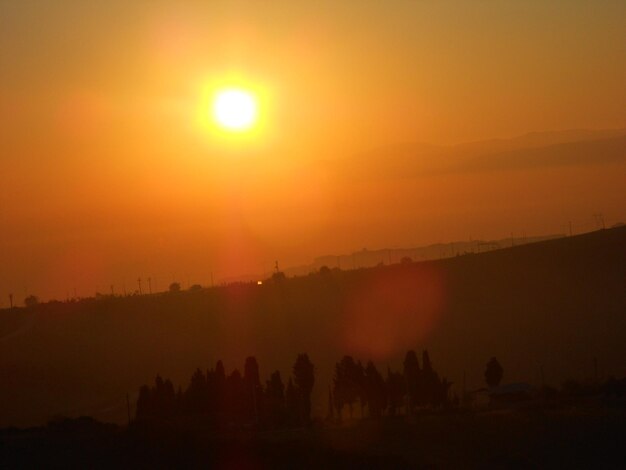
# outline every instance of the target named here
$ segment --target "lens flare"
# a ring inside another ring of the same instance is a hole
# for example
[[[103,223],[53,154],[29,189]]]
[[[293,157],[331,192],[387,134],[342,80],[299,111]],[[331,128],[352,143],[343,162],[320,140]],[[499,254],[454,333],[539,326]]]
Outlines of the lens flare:
[[[375,271],[366,278],[362,287],[350,293],[344,312],[344,328],[341,349],[357,356],[364,356],[379,360],[383,360],[424,343],[436,327],[444,310],[445,296],[445,288],[443,276],[439,271],[431,267],[419,266],[402,267],[394,266],[387,269]]]

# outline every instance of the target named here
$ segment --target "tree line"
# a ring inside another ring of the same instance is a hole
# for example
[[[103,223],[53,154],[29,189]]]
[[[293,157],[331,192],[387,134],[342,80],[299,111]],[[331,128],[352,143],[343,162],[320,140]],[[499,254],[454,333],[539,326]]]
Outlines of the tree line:
[[[164,420],[183,418],[205,422],[219,427],[230,426],[259,425],[271,427],[289,427],[307,425],[311,420],[311,393],[315,382],[314,367],[307,354],[299,354],[293,366],[292,374],[285,385],[279,371],[274,371],[264,385],[261,382],[258,363],[255,357],[248,357],[245,362],[242,374],[237,368],[227,375],[222,361],[218,361],[215,367],[204,372],[198,368],[193,374],[186,389],[179,388],[175,391],[172,382],[157,375],[153,386],[144,385],[140,389],[136,410],[137,421]]]
[[[458,405],[458,398],[450,395],[451,382],[439,376],[433,367],[427,350],[423,350],[421,366],[415,351],[411,350],[406,353],[402,371],[393,371],[387,367],[386,378],[381,374],[372,361],[367,362],[365,367],[351,356],[344,356],[335,366],[332,389],[329,393],[328,410],[328,418],[341,421],[344,409],[347,408],[349,416],[353,418],[354,406],[359,404],[361,417],[367,415],[373,418],[379,418],[384,415],[395,416],[402,408],[407,415],[411,415],[417,408],[442,408]]]
[[[205,371],[197,368],[184,391],[180,386],[176,391],[172,382],[157,375],[154,385],[140,387],[136,410],[136,421],[185,419],[212,424],[218,427],[251,425],[272,428],[285,428],[311,424],[311,395],[315,382],[315,368],[307,354],[298,354],[286,385],[279,371],[273,371],[263,385],[261,381],[258,362],[255,357],[248,357],[245,361],[242,374],[237,368],[227,374],[222,361],[218,361],[215,367]],[[402,370],[396,372],[387,367],[386,376],[382,375],[371,360],[364,365],[350,356],[345,356],[335,364],[332,385],[328,391],[328,409],[326,418],[330,421],[341,421],[347,411],[349,417],[353,418],[355,406],[360,408],[360,416],[378,419],[385,415],[393,416],[402,411],[408,415],[421,408],[442,408],[458,406],[458,397],[450,395],[451,383],[445,377],[441,378],[432,365],[428,351],[422,352],[421,365],[415,350],[406,352]]]

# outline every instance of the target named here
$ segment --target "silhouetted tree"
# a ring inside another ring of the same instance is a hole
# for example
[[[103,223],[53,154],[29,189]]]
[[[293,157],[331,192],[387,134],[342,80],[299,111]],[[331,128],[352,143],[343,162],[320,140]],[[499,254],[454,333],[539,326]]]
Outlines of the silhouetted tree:
[[[177,414],[178,414],[182,413],[183,409],[184,397],[182,390],[183,389],[179,386],[176,392],[175,401],[175,410]]]
[[[299,410],[300,408],[298,392],[290,377],[285,391],[285,405],[288,424],[293,425],[300,424],[301,420],[299,419],[301,418]]]
[[[204,414],[208,412],[208,391],[206,377],[198,367],[192,376],[188,387],[184,394],[185,409],[188,413],[196,415]]]
[[[156,419],[161,420],[170,419],[175,415],[176,409],[176,397],[172,382],[168,380],[163,380],[158,374],[155,379],[155,385],[151,388],[145,385],[140,388],[139,396],[137,401],[136,420]]]
[[[300,393],[303,421],[306,423],[310,423],[311,407],[311,394],[315,382],[314,375],[314,367],[307,354],[299,354],[293,367],[293,372],[295,384],[298,388]]]
[[[150,403],[150,389],[147,385],[143,385],[140,389],[136,407],[136,420],[144,420],[149,418],[151,414]]]
[[[449,382],[445,377],[442,379],[437,381],[436,389],[432,404],[435,407],[447,407],[451,404],[449,397],[449,390],[452,385],[452,382]]]
[[[222,425],[226,420],[226,407],[225,403],[227,391],[226,388],[226,376],[225,369],[221,360],[218,360],[216,364],[215,369],[211,375],[211,379],[212,385],[209,391],[211,406],[213,413]]]
[[[260,380],[259,367],[255,357],[248,357],[245,362],[244,369],[244,377],[245,387],[249,395],[249,400],[247,400],[246,414],[248,418],[252,418],[256,421],[258,421],[259,415],[260,400],[262,396],[262,390]]]
[[[340,362],[335,365],[335,372],[333,380],[335,401],[338,412],[338,419],[341,420],[341,413],[344,406],[348,404],[350,417],[353,418],[353,405],[359,396],[360,392],[360,377],[358,365],[351,356],[344,356]]]
[[[364,381],[364,389],[370,416],[374,418],[379,418],[387,406],[387,394],[384,380],[372,362],[370,360],[365,368]]]
[[[218,380],[225,381],[226,378],[225,369],[221,360],[218,360],[216,364],[215,373]]]
[[[258,363],[255,357],[251,356],[246,359],[244,367],[244,378],[251,386],[258,387],[260,386],[260,379],[259,368]]]
[[[158,411],[157,413],[160,418],[169,419],[174,416],[176,409],[176,396],[173,384],[169,379],[164,380],[159,376],[157,376],[155,391],[155,405]]]
[[[430,360],[429,354],[427,350],[424,350],[422,356],[422,369],[421,386],[423,393],[422,400],[422,404],[436,406],[437,402],[437,398],[440,393],[440,389],[441,383],[438,375],[435,371]]]
[[[236,368],[226,379],[226,391],[225,402],[227,414],[230,422],[234,424],[243,424],[247,417],[247,404],[250,400],[250,396],[249,392],[246,388],[244,380],[239,372]]]
[[[407,414],[412,414],[415,406],[421,403],[421,398],[420,387],[422,384],[420,366],[415,351],[411,350],[406,353],[403,364],[404,372],[404,378],[406,382],[407,410]]]
[[[202,286],[199,284],[193,284],[195,285],[191,285],[188,290],[191,292],[198,292],[202,290]]]
[[[402,373],[393,372],[388,367],[386,383],[389,411],[390,416],[395,416],[398,408],[401,406],[407,389],[405,379]]]
[[[180,283],[176,282],[172,282],[169,286],[169,292],[174,293],[180,292],[181,288],[181,287]]]
[[[364,409],[366,405],[367,399],[365,388],[365,369],[362,364],[360,360],[359,360],[355,371],[355,375],[354,379],[357,384],[357,397],[358,397],[361,409],[361,418],[365,417],[364,416]]]
[[[492,357],[486,366],[485,375],[484,373],[486,383],[490,387],[497,387],[500,383],[502,379],[503,375],[503,369],[500,364],[495,357]]]
[[[29,295],[24,299],[24,303],[26,307],[33,307],[39,304],[39,299],[37,296],[33,295]]]
[[[271,374],[270,379],[266,382],[265,399],[266,419],[275,426],[283,425],[285,421],[285,389],[279,371],[276,371]]]

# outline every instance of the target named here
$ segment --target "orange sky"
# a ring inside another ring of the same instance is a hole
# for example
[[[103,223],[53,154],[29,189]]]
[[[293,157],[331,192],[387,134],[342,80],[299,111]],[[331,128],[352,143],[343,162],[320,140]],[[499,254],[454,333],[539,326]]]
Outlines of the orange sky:
[[[75,285],[82,295],[108,290],[109,284],[135,286],[137,277],[154,276],[162,289],[173,279],[207,283],[212,270],[217,278],[267,270],[277,258],[285,265],[307,263],[317,255],[388,246],[406,246],[459,239],[508,236],[510,232],[555,233],[572,219],[583,228],[597,210],[615,223],[626,215],[622,184],[626,175],[623,163],[420,175],[410,178],[384,179],[374,171],[362,180],[352,174],[375,161],[393,165],[393,154],[384,150],[400,142],[426,142],[445,145],[559,129],[626,128],[626,3],[617,1],[489,2],[366,1],[324,2],[101,2],[24,0],[0,3],[0,258],[0,292],[32,293],[62,299]],[[197,121],[207,107],[206,88],[234,77],[264,91],[260,131],[250,138],[224,140]]]

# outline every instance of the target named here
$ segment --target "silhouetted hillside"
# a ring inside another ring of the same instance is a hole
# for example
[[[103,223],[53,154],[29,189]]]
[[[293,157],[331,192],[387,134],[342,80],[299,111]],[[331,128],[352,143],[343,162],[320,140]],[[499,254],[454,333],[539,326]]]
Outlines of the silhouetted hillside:
[[[465,370],[468,389],[482,384],[484,363],[495,354],[505,369],[505,381],[539,382],[542,370],[546,383],[559,384],[565,378],[585,378],[594,374],[593,357],[597,358],[599,374],[626,375],[626,337],[626,226],[572,237],[434,261],[401,264],[348,271],[334,270],[260,285],[245,284],[168,294],[92,299],[74,303],[49,303],[26,309],[2,310],[0,316],[0,426],[41,423],[56,415],[91,415],[100,419],[122,422],[126,419],[126,393],[130,391],[133,404],[140,385],[152,382],[156,372],[183,384],[199,364],[208,369],[219,357],[230,370],[253,353],[267,370],[260,371],[264,377],[276,369],[289,372],[296,354],[306,351],[317,368],[313,400],[313,415],[323,415],[334,362],[345,353],[373,360],[380,369],[398,368],[407,349],[429,349],[437,367],[459,388]]]

